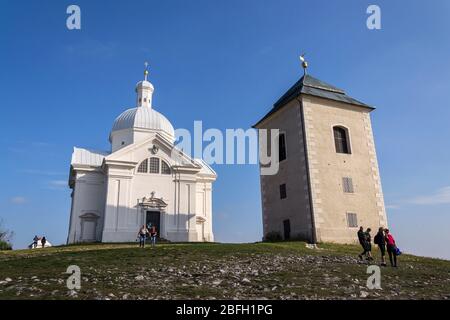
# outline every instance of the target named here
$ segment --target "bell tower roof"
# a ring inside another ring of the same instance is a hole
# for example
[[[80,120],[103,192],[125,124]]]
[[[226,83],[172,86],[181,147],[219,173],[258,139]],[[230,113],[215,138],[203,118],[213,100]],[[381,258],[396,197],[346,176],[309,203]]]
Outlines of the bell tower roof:
[[[347,95],[345,91],[318,79],[306,73],[307,63],[302,55],[304,75],[290,88],[274,103],[272,109],[260,120],[253,126],[255,128],[273,114],[288,104],[288,103],[302,95],[313,96],[321,98],[345,103],[359,107],[366,108],[373,111],[375,108],[369,105],[355,99]]]

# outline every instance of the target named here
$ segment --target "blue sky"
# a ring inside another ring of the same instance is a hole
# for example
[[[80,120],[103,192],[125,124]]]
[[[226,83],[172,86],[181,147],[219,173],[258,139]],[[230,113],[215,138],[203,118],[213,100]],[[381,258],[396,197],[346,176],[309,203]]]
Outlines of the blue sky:
[[[52,243],[61,245],[66,239],[70,207],[70,192],[66,184],[72,147],[79,146],[97,149],[109,149],[108,134],[115,117],[134,104],[134,85],[142,76],[143,61],[150,61],[150,78],[155,87],[154,107],[169,118],[176,128],[193,129],[193,120],[202,120],[204,128],[248,128],[269,110],[272,103],[302,75],[297,55],[306,51],[310,66],[310,74],[344,89],[354,97],[377,107],[372,117],[383,187],[391,229],[403,250],[423,255],[450,258],[450,250],[444,245],[450,243],[450,147],[450,105],[450,3],[444,0],[431,2],[419,1],[236,1],[201,0],[191,1],[0,1],[0,76],[2,121],[0,139],[2,146],[0,190],[0,215],[7,227],[15,231],[14,247],[25,247],[35,234],[45,234]],[[214,188],[215,235],[218,241],[241,242],[261,240],[262,233],[258,168],[254,165],[219,165],[214,167],[219,176]],[[82,30],[70,31],[66,28],[66,7],[71,4],[80,5],[82,14]],[[380,5],[382,15],[382,30],[366,29],[366,9],[371,4]]]

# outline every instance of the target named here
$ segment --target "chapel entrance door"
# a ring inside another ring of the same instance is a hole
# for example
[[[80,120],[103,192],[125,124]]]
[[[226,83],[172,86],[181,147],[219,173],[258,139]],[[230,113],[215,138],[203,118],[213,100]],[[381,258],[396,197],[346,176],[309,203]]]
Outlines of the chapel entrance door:
[[[160,218],[161,214],[160,211],[147,211],[146,214],[146,225],[149,230],[152,227],[150,226],[155,226],[157,230],[158,236],[159,237],[161,231],[160,230]]]

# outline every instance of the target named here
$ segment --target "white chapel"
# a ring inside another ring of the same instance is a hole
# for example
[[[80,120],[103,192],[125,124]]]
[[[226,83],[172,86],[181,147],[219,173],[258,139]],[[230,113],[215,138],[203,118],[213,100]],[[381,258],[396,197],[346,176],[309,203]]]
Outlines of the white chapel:
[[[126,110],[115,119],[109,138],[111,145],[111,152],[103,152],[74,147],[70,169],[69,185],[72,190],[71,196],[72,200],[67,243],[88,242],[134,242],[141,225],[155,225],[161,238],[171,241],[213,241],[212,220],[212,185],[217,176],[213,169],[201,159],[193,159],[174,146],[175,138],[174,128],[168,119],[152,107],[153,85],[147,80],[148,70],[144,71],[144,80],[136,84],[136,107]]]

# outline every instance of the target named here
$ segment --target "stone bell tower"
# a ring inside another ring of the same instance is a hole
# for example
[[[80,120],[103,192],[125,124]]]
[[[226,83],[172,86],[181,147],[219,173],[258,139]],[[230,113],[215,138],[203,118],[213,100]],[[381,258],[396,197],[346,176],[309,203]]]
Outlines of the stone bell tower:
[[[279,169],[276,175],[260,175],[264,237],[278,234],[284,239],[302,239],[312,243],[323,242],[352,243],[356,241],[356,233],[359,226],[370,227],[374,230],[381,226],[386,227],[387,221],[370,116],[374,108],[347,95],[345,91],[315,78],[306,73],[307,64],[302,56],[304,75],[278,100],[264,117],[253,126],[258,129],[279,129],[278,146]]]

